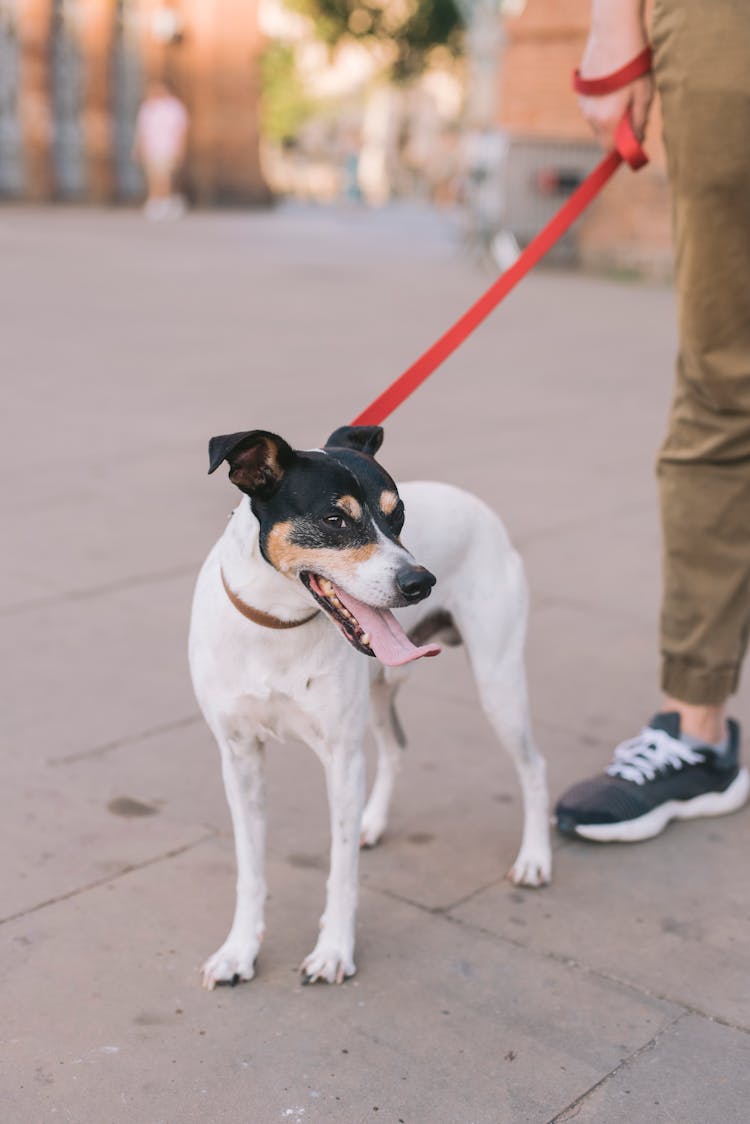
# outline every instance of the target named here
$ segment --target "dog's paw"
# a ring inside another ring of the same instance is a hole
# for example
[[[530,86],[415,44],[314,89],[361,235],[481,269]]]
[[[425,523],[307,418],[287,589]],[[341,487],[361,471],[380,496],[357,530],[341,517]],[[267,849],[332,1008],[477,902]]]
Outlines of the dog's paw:
[[[360,847],[364,849],[371,848],[377,845],[380,841],[383,835],[386,826],[383,821],[377,821],[370,819],[365,814],[362,821],[360,837]]]
[[[239,982],[252,980],[259,946],[250,947],[228,940],[205,963],[202,968],[202,986],[208,990],[213,990],[217,984],[228,984],[232,986]]]
[[[302,983],[306,985],[320,981],[341,984],[345,979],[355,975],[356,969],[351,954],[345,954],[332,943],[318,942],[312,953],[305,959],[300,967]]]
[[[508,877],[515,885],[533,887],[539,887],[550,882],[551,876],[551,852],[549,848],[533,850],[522,848],[515,862],[508,873]]]

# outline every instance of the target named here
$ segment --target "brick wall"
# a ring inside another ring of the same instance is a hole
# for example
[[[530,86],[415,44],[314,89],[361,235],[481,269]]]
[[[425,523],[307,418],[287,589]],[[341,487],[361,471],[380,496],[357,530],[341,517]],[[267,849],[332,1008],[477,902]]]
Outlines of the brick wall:
[[[257,20],[257,4],[245,0],[181,0],[188,32],[174,59],[174,79],[184,96],[191,114],[192,129],[189,148],[188,169],[197,201],[225,204],[268,201],[269,195],[260,167],[258,106],[260,93],[258,59],[261,43]]]
[[[144,78],[168,76],[191,113],[191,132],[186,171],[187,185],[197,202],[255,203],[268,201],[269,193],[260,169],[258,115],[260,34],[257,23],[257,0],[170,0],[127,0],[127,8],[138,30],[136,40]],[[114,158],[113,73],[116,3],[81,0],[68,6],[81,72],[76,78],[85,199],[104,203],[118,197]],[[54,153],[54,85],[51,69],[55,0],[26,0],[18,6],[17,29],[20,51],[20,85],[18,98],[23,154],[23,197],[34,200],[54,199],[60,193]],[[153,31],[154,12],[169,6],[178,15],[182,32],[174,42],[162,43]]]

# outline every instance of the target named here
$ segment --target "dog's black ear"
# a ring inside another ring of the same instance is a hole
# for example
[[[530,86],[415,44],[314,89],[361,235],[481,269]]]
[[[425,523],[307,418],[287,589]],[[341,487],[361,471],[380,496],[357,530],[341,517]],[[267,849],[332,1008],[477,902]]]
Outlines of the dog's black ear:
[[[348,448],[374,457],[382,444],[384,436],[383,427],[375,426],[344,426],[337,429],[328,439],[325,447],[338,448]]]
[[[226,435],[212,437],[209,442],[209,474],[214,472],[225,459],[230,464],[229,479],[241,490],[252,497],[260,499],[268,499],[278,487],[286,470],[294,457],[293,449],[278,435],[262,430],[254,430]]]

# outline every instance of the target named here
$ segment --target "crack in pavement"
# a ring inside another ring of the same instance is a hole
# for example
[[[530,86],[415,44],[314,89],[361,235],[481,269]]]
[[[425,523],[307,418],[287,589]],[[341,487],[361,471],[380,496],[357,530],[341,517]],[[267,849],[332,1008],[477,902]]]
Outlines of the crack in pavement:
[[[647,612],[641,613],[627,609],[621,609],[606,602],[592,603],[581,598],[566,594],[537,592],[532,601],[530,613],[532,617],[538,616],[547,611],[557,609],[563,609],[616,622],[625,622],[630,625],[636,625],[642,628],[651,628],[653,623],[653,615]]]
[[[745,1026],[704,1010],[666,993],[654,991],[631,980],[622,978],[573,958],[550,950],[535,948],[506,934],[500,934],[455,916],[450,911],[476,895],[505,881],[501,876],[485,886],[479,887],[457,903],[447,906],[430,907],[397,893],[372,885],[364,885],[364,889],[413,908],[430,916],[441,918],[454,925],[482,935],[498,944],[506,944],[539,958],[576,970],[608,984],[613,984],[645,998],[667,1003],[681,1008],[684,1014],[691,1014],[750,1036],[750,1026]]]
[[[179,565],[163,571],[155,571],[151,573],[135,575],[97,586],[79,589],[74,589],[5,606],[0,608],[0,617],[15,616],[41,608],[57,606],[63,604],[93,599],[113,593],[171,580],[175,578],[197,574],[201,563]]]
[[[684,1000],[665,993],[656,991],[627,979],[590,965],[571,957],[549,950],[534,948],[505,934],[499,934],[446,913],[444,917],[449,922],[479,933],[499,943],[507,943],[511,946],[569,968],[574,968],[604,982],[611,983],[647,998],[679,1006],[683,1011],[750,1036],[750,1026],[745,1026],[697,1007]]]
[[[128,864],[115,874],[109,874],[86,884],[0,919],[0,926],[33,914],[49,907],[82,895],[101,886],[118,881],[120,878],[170,859],[177,857],[194,849],[206,842],[216,837],[217,833],[213,830],[205,833],[197,839],[139,863]]]
[[[690,1013],[686,1010],[664,1027],[648,1041],[621,1060],[615,1067],[547,1122],[547,1124],[559,1124],[574,1119],[588,1098],[599,1088],[605,1084],[622,1069],[641,1056],[654,1048],[660,1038],[671,1030]]]
[[[602,518],[602,512],[597,512],[578,519],[571,519],[546,527],[542,527],[512,536],[513,544],[519,552],[528,546],[572,531],[588,529],[599,524]],[[609,509],[606,514],[608,519],[616,519],[633,514],[638,514],[645,511],[653,511],[654,505],[651,500],[644,499],[626,503]]]
[[[85,750],[77,751],[60,758],[52,758],[47,760],[46,764],[50,767],[58,767],[99,756],[128,745],[180,729],[186,728],[203,720],[201,713],[195,713],[189,716],[156,726]]]

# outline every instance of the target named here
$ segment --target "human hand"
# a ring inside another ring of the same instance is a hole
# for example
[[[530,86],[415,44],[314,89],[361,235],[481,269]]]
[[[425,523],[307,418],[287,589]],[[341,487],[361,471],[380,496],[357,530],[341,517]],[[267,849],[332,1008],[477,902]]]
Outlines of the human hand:
[[[645,30],[639,15],[633,13],[634,6],[620,3],[610,5],[607,11],[608,19],[593,22],[580,67],[581,77],[588,79],[598,78],[617,71],[640,53],[647,45]],[[615,148],[615,132],[622,118],[629,112],[634,132],[639,140],[643,140],[654,91],[653,79],[648,73],[613,93],[595,97],[580,95],[578,100],[582,112],[600,143],[607,149]]]

